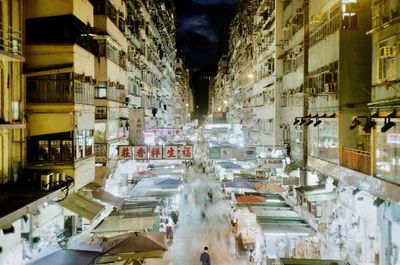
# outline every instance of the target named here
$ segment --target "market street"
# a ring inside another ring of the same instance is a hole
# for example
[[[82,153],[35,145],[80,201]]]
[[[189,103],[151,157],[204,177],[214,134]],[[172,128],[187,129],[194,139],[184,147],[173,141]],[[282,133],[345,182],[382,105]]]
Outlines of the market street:
[[[211,263],[214,265],[242,265],[247,264],[247,259],[245,255],[239,256],[236,243],[231,229],[228,217],[229,205],[229,201],[223,199],[219,184],[215,179],[214,174],[208,175],[196,172],[190,168],[188,181],[186,184],[184,193],[180,200],[179,214],[179,220],[174,232],[174,237],[173,244],[169,247],[169,251],[165,255],[166,259],[171,260],[173,265],[191,265],[200,264],[199,258],[205,246],[209,246],[209,253],[211,257]],[[208,199],[207,192],[212,189],[213,199],[212,203]],[[202,217],[202,210],[205,209],[205,217]]]

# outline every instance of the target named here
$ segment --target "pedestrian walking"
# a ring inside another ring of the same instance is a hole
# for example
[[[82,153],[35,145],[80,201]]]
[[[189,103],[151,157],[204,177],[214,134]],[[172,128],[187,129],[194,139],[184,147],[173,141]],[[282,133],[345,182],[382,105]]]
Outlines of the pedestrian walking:
[[[201,265],[211,265],[210,257],[208,253],[208,247],[206,247],[208,246],[204,247],[204,251],[200,256]]]

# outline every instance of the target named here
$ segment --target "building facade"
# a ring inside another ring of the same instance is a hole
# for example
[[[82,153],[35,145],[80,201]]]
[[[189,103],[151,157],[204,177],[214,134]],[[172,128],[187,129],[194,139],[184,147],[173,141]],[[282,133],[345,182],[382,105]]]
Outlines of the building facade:
[[[316,188],[315,184],[333,185],[333,189],[323,189],[324,199],[312,199],[305,204],[293,201],[296,208],[316,231],[323,244],[321,255],[328,258],[344,258],[352,264],[396,264],[398,260],[398,241],[394,235],[399,229],[399,215],[398,156],[399,144],[397,140],[398,105],[399,25],[399,1],[360,1],[352,0],[330,1],[250,1],[240,1],[238,12],[231,24],[228,59],[228,69],[219,69],[216,76],[215,91],[211,101],[214,109],[222,105],[223,90],[221,82],[224,71],[229,72],[229,104],[228,115],[232,123],[246,123],[241,119],[245,114],[248,124],[248,144],[285,146],[287,153],[297,166],[287,165],[286,174],[292,173],[300,166],[300,186]],[[243,15],[250,4],[254,4],[253,13],[249,14],[253,22],[253,30],[242,30],[247,24]],[[245,44],[247,34],[252,36],[252,42],[247,51]],[[317,215],[312,207],[319,209]],[[287,199],[291,203],[291,194]],[[345,236],[351,234],[351,239]]]
[[[33,257],[22,257],[22,249],[35,247],[40,250],[44,245],[59,244],[87,229],[92,229],[107,213],[107,207],[93,200],[89,193],[93,185],[103,184],[106,178],[110,177],[118,166],[117,145],[143,141],[144,131],[158,128],[182,128],[193,107],[193,96],[190,86],[190,74],[181,59],[176,59],[175,38],[175,9],[172,1],[66,0],[47,1],[43,0],[25,1],[10,0],[1,2],[0,58],[1,62],[0,123],[0,181],[2,209],[0,219],[0,263],[8,264],[11,260],[20,262]],[[133,110],[143,112],[143,125],[139,134],[132,135],[132,127],[136,124],[129,113]],[[86,212],[73,209],[73,205],[86,205]],[[58,232],[64,231],[60,240]]]

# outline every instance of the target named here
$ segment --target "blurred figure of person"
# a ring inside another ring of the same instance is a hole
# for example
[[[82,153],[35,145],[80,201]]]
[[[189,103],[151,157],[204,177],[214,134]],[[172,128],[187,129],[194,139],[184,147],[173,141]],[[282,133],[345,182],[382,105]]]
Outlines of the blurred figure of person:
[[[211,265],[210,257],[208,253],[208,247],[206,247],[208,246],[204,247],[204,251],[200,256],[201,265]]]

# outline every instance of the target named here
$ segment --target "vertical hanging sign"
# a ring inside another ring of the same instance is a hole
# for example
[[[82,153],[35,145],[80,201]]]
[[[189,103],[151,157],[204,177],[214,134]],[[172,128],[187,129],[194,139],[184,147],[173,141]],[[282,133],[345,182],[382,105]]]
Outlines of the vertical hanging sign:
[[[129,122],[130,126],[129,129],[129,135],[130,143],[135,145],[136,144],[143,144],[143,132],[145,128],[144,114],[144,110],[143,108],[139,108],[137,109],[129,109]]]

